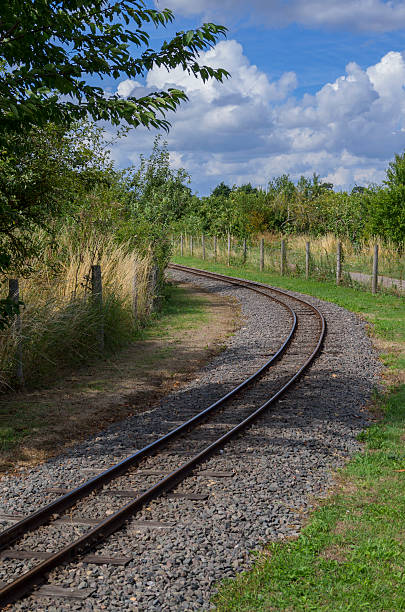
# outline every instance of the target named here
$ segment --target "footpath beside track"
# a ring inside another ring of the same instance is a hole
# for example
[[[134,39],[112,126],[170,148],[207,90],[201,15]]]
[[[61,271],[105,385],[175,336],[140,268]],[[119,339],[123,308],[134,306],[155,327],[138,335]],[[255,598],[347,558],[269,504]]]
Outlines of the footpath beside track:
[[[127,522],[134,513],[142,514],[151,500],[163,494],[162,503],[171,496],[180,499],[187,494],[177,493],[176,487],[181,481],[183,487],[200,463],[205,462],[230,439],[237,435],[268,409],[307,368],[320,349],[325,331],[324,318],[316,307],[284,292],[254,283],[174,266],[176,273],[193,274],[222,283],[229,283],[259,294],[262,301],[268,299],[284,312],[284,338],[270,354],[259,355],[260,367],[253,370],[248,358],[245,363],[245,381],[235,386],[207,408],[196,412],[194,405],[181,412],[182,422],[166,434],[151,442],[114,466],[53,501],[44,508],[11,526],[0,534],[0,544],[3,548],[3,564],[6,575],[8,569],[13,577],[17,573],[9,559],[29,559],[24,566],[25,573],[2,588],[0,595],[3,605],[20,597],[39,585],[51,570],[95,546],[99,547],[101,541]],[[83,534],[72,542],[60,526],[55,537],[55,518],[57,524],[81,525]],[[32,531],[34,527],[39,529],[41,541],[56,541],[58,550],[54,552],[40,551],[37,532],[26,534],[27,529]],[[51,597],[68,594],[56,583],[54,589],[50,586],[42,593]],[[204,495],[188,494],[190,501],[203,501]],[[114,559],[101,556],[100,562],[114,564]],[[41,561],[30,569],[36,551]],[[105,513],[105,498],[113,511]],[[130,502],[122,504],[122,497],[130,498]],[[56,487],[55,493],[65,489]],[[89,562],[97,562],[93,555]],[[64,514],[70,508],[70,517]]]

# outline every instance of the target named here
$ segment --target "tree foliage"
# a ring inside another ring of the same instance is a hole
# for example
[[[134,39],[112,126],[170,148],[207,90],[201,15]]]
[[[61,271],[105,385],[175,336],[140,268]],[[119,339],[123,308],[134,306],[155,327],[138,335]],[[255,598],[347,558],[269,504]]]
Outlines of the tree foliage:
[[[40,247],[46,238],[38,229],[49,229],[55,219],[64,213],[71,210],[73,203],[88,184],[95,182],[97,174],[101,178],[102,171],[100,159],[94,167],[89,147],[78,136],[83,136],[83,130],[72,131],[68,134],[59,127],[50,124],[45,128],[31,128],[27,133],[9,132],[7,147],[0,149],[0,272],[29,269],[32,258],[40,254]]]
[[[124,121],[133,126],[142,125],[168,129],[169,124],[165,116],[168,111],[175,110],[186,97],[185,92],[175,89],[150,93],[145,96],[124,99],[117,95],[107,95],[101,87],[90,84],[87,77],[138,78],[154,67],[181,68],[205,81],[211,77],[220,81],[229,74],[221,68],[215,69],[198,63],[199,53],[215,44],[219,36],[225,34],[226,28],[210,23],[203,24],[200,28],[179,33],[171,40],[164,42],[159,50],[149,48],[150,34],[146,28],[164,26],[175,18],[169,9],[157,10],[147,8],[143,0],[3,0],[0,5],[0,118],[2,132],[16,131],[34,125],[44,125],[49,122],[70,126],[72,122],[90,117],[94,120],[108,120],[117,125]],[[133,57],[132,49],[146,47],[139,57]]]
[[[375,187],[369,190],[366,194],[368,205],[367,228],[369,233],[373,235],[379,235],[386,240],[390,240],[403,248],[405,241],[405,153],[401,155],[396,154],[394,160],[389,164],[386,174],[386,178],[383,182],[384,187],[381,189]]]
[[[267,190],[255,188],[249,184],[230,188],[222,182],[213,191],[210,196],[194,202],[193,212],[178,223],[178,227],[187,231],[223,234],[229,231],[235,235],[242,237],[262,232],[307,233],[317,236],[329,233],[348,238],[354,243],[375,236],[394,243],[401,247],[405,241],[405,155],[396,155],[394,161],[390,163],[383,186],[366,187],[356,187],[350,192],[334,192],[332,183],[321,181],[319,175],[315,173],[310,177],[300,177],[296,184],[287,173],[269,180]]]
[[[205,81],[210,78],[221,80],[229,75],[225,70],[203,65],[198,62],[200,52],[212,47],[227,28],[207,22],[197,29],[178,33],[156,50],[150,48],[151,28],[166,25],[173,20],[172,11],[148,9],[143,0],[4,0],[0,5],[0,273],[20,268],[40,254],[39,236],[44,236],[39,229],[49,231],[62,216],[78,215],[75,204],[80,196],[82,200],[82,215],[92,217],[97,209],[104,221],[118,215],[110,198],[127,189],[119,173],[113,170],[100,146],[103,139],[97,136],[97,128],[88,129],[83,121],[109,121],[114,125],[143,126],[168,129],[167,113],[176,109],[187,97],[183,91],[174,89],[152,92],[138,98],[133,96],[124,99],[117,94],[109,95],[99,86],[92,84],[91,77],[138,78],[154,67],[180,68]],[[100,210],[99,204],[105,198],[111,203],[106,214]],[[165,205],[172,196],[167,192]],[[161,177],[166,186],[168,177]]]

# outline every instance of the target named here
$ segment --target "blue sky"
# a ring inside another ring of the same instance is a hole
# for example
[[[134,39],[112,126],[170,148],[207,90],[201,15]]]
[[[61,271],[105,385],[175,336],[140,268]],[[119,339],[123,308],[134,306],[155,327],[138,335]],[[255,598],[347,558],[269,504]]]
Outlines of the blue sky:
[[[273,176],[288,172],[293,179],[316,172],[340,189],[350,188],[355,184],[367,184],[383,180],[388,162],[405,148],[405,32],[398,27],[405,22],[405,2],[385,2],[378,0],[252,0],[248,3],[243,0],[167,0],[156,5],[173,9],[176,19],[166,30],[161,29],[152,33],[151,46],[155,47],[178,31],[193,28],[208,20],[228,26],[228,35],[201,59],[206,63],[227,68],[233,76],[223,85],[212,83],[205,85],[178,71],[154,70],[138,83],[123,79],[118,83],[104,82],[103,86],[122,95],[142,95],[143,91],[171,86],[183,88],[191,100],[169,118],[173,127],[166,137],[173,165],[188,170],[192,178],[191,187],[203,196],[222,180],[231,185],[246,182],[264,186]],[[136,163],[140,153],[149,154],[157,131],[137,129],[115,147],[113,154],[120,166]]]

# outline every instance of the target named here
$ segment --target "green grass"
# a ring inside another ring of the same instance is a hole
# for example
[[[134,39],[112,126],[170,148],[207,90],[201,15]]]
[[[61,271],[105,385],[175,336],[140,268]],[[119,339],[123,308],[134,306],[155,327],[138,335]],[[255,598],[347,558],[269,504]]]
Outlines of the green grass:
[[[135,340],[141,340],[166,338],[173,332],[183,329],[192,329],[203,326],[209,319],[206,299],[193,295],[179,287],[169,286],[166,290],[166,296],[160,311],[153,314],[143,328],[137,332]],[[41,399],[37,400],[34,396],[25,401],[21,401],[19,394],[9,395],[3,396],[0,402],[0,452],[7,453],[16,448],[30,436],[39,432],[43,433],[50,424],[47,416],[53,407]],[[88,381],[79,380],[75,383],[67,383],[75,391],[108,391],[111,387],[111,379],[97,379],[92,378]],[[142,367],[149,367],[152,374],[155,365],[162,359],[168,357],[177,347],[169,345],[144,355]],[[97,356],[89,363],[96,367],[99,362]],[[63,385],[63,380],[57,379],[56,386]],[[72,368],[71,373],[76,372]],[[115,354],[119,357],[119,352]],[[59,418],[57,413],[55,418]]]
[[[309,518],[308,523],[297,540],[268,544],[257,557],[252,570],[222,584],[213,602],[218,612],[238,611],[242,612],[263,611],[392,611],[405,610],[405,384],[386,388],[385,394],[375,394],[374,403],[380,421],[359,435],[365,445],[364,452],[356,455],[339,474],[340,486]],[[376,295],[331,283],[285,277],[241,267],[230,267],[196,259],[175,257],[175,262],[256,280],[318,297],[337,304],[362,315],[373,325],[370,331],[386,347],[382,360],[390,369],[403,376],[405,364],[405,298],[383,293]]]
[[[49,404],[42,401],[33,402],[28,405],[17,398],[15,401],[0,403],[0,451],[8,451],[12,449],[24,439],[28,435],[34,433],[46,425],[46,415],[49,409]]]
[[[261,272],[242,266],[228,266],[189,257],[177,257],[173,257],[173,262],[196,267],[234,276],[241,277],[308,294],[324,300],[333,302],[352,311],[363,315],[374,324],[375,333],[388,340],[405,341],[405,298],[388,293],[379,293],[375,296],[364,290],[360,291],[352,287],[338,286],[332,282],[322,282],[278,275],[265,271]]]
[[[195,327],[204,325],[208,320],[209,315],[206,309],[207,300],[199,296],[191,295],[182,288],[170,285],[166,288],[167,298],[163,302],[161,310],[154,315],[145,328],[139,331],[137,338],[149,339],[157,336],[162,337],[169,334],[169,330],[190,329]]]
[[[352,459],[342,473],[342,485],[338,493],[315,512],[297,540],[285,543],[275,543],[268,545],[252,570],[223,585],[215,600],[218,611],[289,610],[313,610],[344,611],[351,610],[396,611],[405,609],[405,472],[395,471],[405,468],[405,455],[403,445],[404,423],[405,389],[403,385],[399,390],[391,393],[379,402],[385,413],[382,423],[372,427],[361,436],[366,443],[366,450]]]

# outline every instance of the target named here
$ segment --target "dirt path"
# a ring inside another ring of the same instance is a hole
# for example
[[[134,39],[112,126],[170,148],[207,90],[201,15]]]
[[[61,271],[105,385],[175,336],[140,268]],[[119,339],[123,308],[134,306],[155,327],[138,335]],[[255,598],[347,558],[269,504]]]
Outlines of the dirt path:
[[[405,293],[405,281],[403,280],[391,278],[378,275],[378,285],[387,288],[393,288],[397,290],[402,293]],[[354,280],[360,283],[365,284],[369,284],[371,287],[372,276],[369,274],[354,272],[350,272],[350,277]]]
[[[198,317],[180,313],[157,322],[145,340],[135,342],[112,358],[98,362],[58,381],[53,387],[44,390],[9,394],[0,400],[0,425],[10,423],[19,437],[18,443],[4,444],[0,454],[0,472],[22,464],[38,464],[67,447],[101,430],[111,423],[133,414],[151,409],[164,395],[186,383],[213,356],[223,349],[225,338],[235,331],[239,323],[239,307],[228,299],[188,285],[180,285],[186,296],[188,303],[198,305]]]

